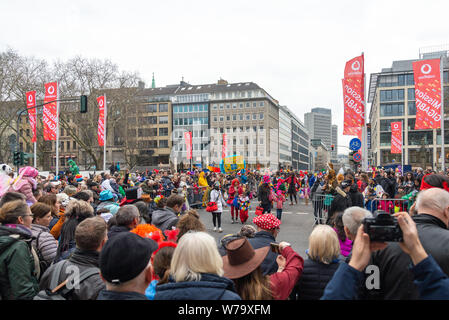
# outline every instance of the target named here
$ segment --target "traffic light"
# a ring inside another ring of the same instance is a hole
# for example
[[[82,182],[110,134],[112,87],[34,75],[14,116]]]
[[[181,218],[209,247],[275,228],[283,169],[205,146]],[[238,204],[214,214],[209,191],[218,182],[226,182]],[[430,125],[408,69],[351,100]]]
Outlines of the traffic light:
[[[22,152],[14,152],[13,157],[13,161],[14,165],[23,165],[24,163],[24,153]]]
[[[85,95],[81,95],[80,100],[80,112],[83,113],[87,113],[87,105],[88,101],[87,100],[87,96]]]
[[[334,151],[335,149],[335,147],[332,143],[331,147],[331,151]]]
[[[351,163],[355,163],[354,159],[353,158],[353,157],[356,152],[357,151],[353,151],[349,152],[348,158],[349,156],[349,160]]]

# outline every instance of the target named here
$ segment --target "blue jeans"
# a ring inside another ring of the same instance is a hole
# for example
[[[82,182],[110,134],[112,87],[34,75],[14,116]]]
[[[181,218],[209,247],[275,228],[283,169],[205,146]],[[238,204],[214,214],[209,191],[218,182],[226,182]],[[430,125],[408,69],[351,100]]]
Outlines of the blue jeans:
[[[277,217],[280,221],[281,219],[283,209],[276,209]]]

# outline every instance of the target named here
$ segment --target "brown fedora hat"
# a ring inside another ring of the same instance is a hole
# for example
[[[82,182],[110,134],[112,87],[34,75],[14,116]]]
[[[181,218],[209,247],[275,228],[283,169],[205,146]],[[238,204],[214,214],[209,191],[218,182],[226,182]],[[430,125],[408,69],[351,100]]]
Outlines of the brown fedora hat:
[[[223,256],[223,261],[224,277],[231,279],[237,279],[246,276],[256,269],[263,261],[267,255],[270,248],[269,246],[264,247],[254,250],[247,238],[244,237],[230,241],[226,246],[227,255]]]

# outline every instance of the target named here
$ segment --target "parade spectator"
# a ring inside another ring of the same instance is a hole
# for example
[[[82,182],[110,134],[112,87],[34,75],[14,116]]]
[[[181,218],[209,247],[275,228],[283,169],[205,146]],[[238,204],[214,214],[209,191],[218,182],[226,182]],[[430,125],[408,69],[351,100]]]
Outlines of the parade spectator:
[[[33,190],[37,189],[37,182],[35,179],[38,175],[38,170],[29,166],[25,166],[27,167],[20,168],[18,178],[12,183],[7,192],[19,192],[25,195],[27,204],[30,206],[37,202],[33,194]]]
[[[65,212],[66,220],[62,227],[59,242],[57,253],[55,259],[55,263],[61,260],[67,259],[72,253],[76,249],[75,232],[77,225],[87,218],[94,217],[94,210],[86,201],[73,199],[69,203],[67,207]]]
[[[4,195],[3,196],[0,201],[0,208],[6,203],[17,200],[21,200],[26,201],[26,197],[22,193],[16,192],[9,192]]]
[[[136,227],[140,222],[140,215],[139,211],[136,206],[132,205],[125,205],[120,208],[114,216],[115,220],[110,223],[116,223],[110,229],[108,233],[108,238],[111,239],[117,235],[123,232],[128,232]]]
[[[449,252],[444,244],[449,242],[449,232],[448,228],[449,220],[449,193],[443,189],[437,188],[431,188],[422,191],[418,194],[416,202],[416,209],[418,214],[413,217],[418,232],[419,238],[426,252],[433,257],[444,273],[449,274]],[[380,276],[380,285],[382,289],[381,298],[388,300],[403,299],[415,299],[419,298],[419,293],[413,282],[408,266],[411,262],[410,257],[402,251],[398,242],[392,242],[385,249],[373,254],[373,264],[379,266]]]
[[[132,204],[138,208],[140,215],[140,223],[143,224],[151,224],[152,218],[151,219],[151,214],[149,206],[146,202],[142,201],[139,201]]]
[[[39,264],[37,256],[31,246],[32,236],[31,226],[32,224],[32,214],[30,208],[24,200],[14,200],[3,204],[0,210],[0,249],[0,296],[1,300],[31,300],[37,294],[38,290]]]
[[[318,300],[320,299],[327,284],[332,278],[341,260],[340,248],[337,235],[331,227],[326,225],[318,225],[313,230],[309,237],[309,248],[306,252],[308,256],[304,263],[304,269],[293,294],[296,294],[295,298],[299,300]]]
[[[293,205],[293,196],[295,199],[296,204],[298,204],[297,195],[297,191],[296,189],[298,185],[299,187],[299,182],[294,172],[292,172],[285,182],[289,185],[288,190],[287,192],[290,197],[290,201],[291,201],[290,205]]]
[[[114,197],[112,192],[109,190],[105,190],[100,193],[99,202],[98,206],[97,204],[96,210],[105,209],[109,210],[110,213],[114,215],[117,213],[120,208],[120,206],[114,201]]]
[[[177,195],[172,195],[167,198],[167,203],[165,208],[154,211],[152,215],[152,223],[163,232],[168,229],[172,229],[178,222],[179,218],[178,216],[181,212],[184,201],[184,197]]]
[[[342,217],[344,228],[345,233],[348,239],[354,241],[359,227],[362,223],[363,219],[367,218],[372,217],[372,213],[363,208],[356,207],[350,207],[345,210]]]
[[[187,210],[186,214],[182,215],[176,225],[176,227],[179,231],[177,238],[177,242],[183,235],[190,231],[206,231],[206,228],[200,219],[200,215],[198,214],[196,210],[192,209],[188,211]]]
[[[352,202],[349,193],[351,186],[351,181],[349,180],[343,180],[345,181],[341,182],[340,186],[341,187],[336,189],[336,193],[328,211],[328,217],[326,222],[329,226],[331,222],[335,213],[343,211],[347,208],[348,208],[352,206]]]
[[[254,237],[249,239],[251,245],[255,250],[264,247],[271,247],[271,242],[276,242],[276,238],[280,231],[280,227],[281,221],[271,214],[263,214],[258,216],[253,219],[253,223],[257,226],[257,232]],[[278,255],[275,252],[269,251],[262,263],[261,268],[263,275],[269,275],[277,272],[279,267],[276,259]]]
[[[220,182],[216,181],[214,184],[214,188],[212,190],[210,194],[210,200],[211,202],[215,202],[217,205],[217,210],[211,213],[212,215],[212,220],[214,227],[213,231],[217,231],[217,224],[218,226],[218,231],[222,233],[221,222],[221,217],[223,210],[223,206],[227,207],[226,206],[227,204],[224,199],[223,194],[220,188]]]
[[[61,290],[62,295],[68,300],[96,300],[99,293],[105,286],[99,274],[99,255],[107,240],[107,227],[105,221],[99,217],[91,217],[84,220],[77,225],[74,233],[76,248],[71,256],[67,260],[61,261],[51,266],[44,274],[40,282],[40,290],[50,289],[51,290],[55,288],[49,288],[51,280],[58,268],[58,264],[62,264],[58,279],[58,284],[63,282],[74,272],[70,270],[76,270],[80,275],[87,270],[92,271],[89,276],[72,289],[66,288]]]
[[[52,219],[51,211],[51,207],[48,205],[43,203],[37,202],[30,207],[31,211],[33,215],[33,221],[31,227],[32,234],[35,239],[32,243],[36,249],[40,263],[40,271],[42,275],[45,271],[51,264],[55,258],[58,245],[58,243],[50,232],[48,227]]]
[[[284,195],[282,191],[280,190],[278,190],[276,196],[276,215],[279,220],[281,220],[282,216],[283,207],[284,203],[286,200]]]
[[[250,225],[244,225],[238,233],[238,235],[243,237],[250,238],[254,238],[255,234],[257,233],[257,229],[254,226]]]
[[[170,268],[170,272],[173,280],[166,284],[158,286],[154,300],[241,300],[235,291],[235,287],[232,281],[223,276],[223,261],[218,252],[214,238],[205,232],[189,232],[182,237],[178,243],[173,255]]]
[[[378,200],[378,205],[377,209],[380,210],[384,211],[388,213],[392,214],[394,209],[394,205],[392,201],[387,199],[391,198],[390,197],[388,193],[384,192],[381,197],[381,200]]]
[[[101,277],[104,281],[107,289],[100,291],[97,300],[148,300],[145,295],[145,291],[152,280],[153,274],[153,269],[150,260],[153,253],[158,247],[156,242],[151,239],[141,237],[131,232],[125,232],[119,234],[112,239],[108,240],[100,255],[100,263]]]
[[[227,243],[225,248],[227,253],[223,258],[224,276],[234,281],[237,292],[243,300],[269,300],[273,299],[280,300],[286,300],[290,294],[295,284],[301,276],[304,262],[302,258],[284,241],[279,244],[279,255],[277,259],[279,266],[277,272],[269,276],[263,274],[261,268],[261,264],[270,250],[269,246],[254,250],[247,238],[243,237],[231,241]]]
[[[364,208],[364,199],[362,194],[359,190],[358,185],[357,183],[352,183],[348,194],[351,199],[351,206],[357,206],[363,208]]]
[[[232,223],[233,224],[237,222],[239,213],[238,209],[238,201],[235,199],[238,199],[239,195],[243,193],[243,190],[238,179],[233,179],[230,187],[228,193],[229,196],[227,202],[231,207],[231,211]]]
[[[259,189],[258,194],[258,200],[260,201],[260,205],[263,209],[263,213],[271,213],[272,205],[273,198],[272,197],[271,189],[269,183],[269,176],[264,176],[263,182]]]
[[[171,261],[174,253],[175,247],[173,246],[166,246],[168,247],[163,247],[157,250],[153,256],[153,264],[154,274],[158,279],[153,280],[148,287],[145,292],[147,299],[153,300],[157,290],[157,286],[165,284],[169,282]]]
[[[352,240],[350,240],[347,236],[344,228],[343,217],[343,212],[339,212],[335,214],[335,218],[333,222],[333,227],[335,231],[337,234],[340,246],[340,249],[341,255],[345,257],[348,256],[351,251],[352,247]]]
[[[52,232],[53,236],[57,239],[58,239],[60,231],[61,228],[64,221],[60,221],[59,225],[58,222],[61,218],[60,213],[60,203],[58,200],[57,195],[56,195],[52,193],[47,194],[43,196],[39,199],[39,202],[44,203],[50,206],[51,208],[52,215],[52,219],[49,225],[49,229],[52,230],[54,226],[58,224],[57,228],[56,228],[54,233]]]

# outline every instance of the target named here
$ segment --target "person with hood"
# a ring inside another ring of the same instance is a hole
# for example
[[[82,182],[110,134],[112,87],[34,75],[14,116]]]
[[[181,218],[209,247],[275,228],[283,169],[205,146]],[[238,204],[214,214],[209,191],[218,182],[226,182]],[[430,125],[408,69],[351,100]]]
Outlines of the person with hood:
[[[38,284],[37,279],[40,275],[38,259],[36,254],[31,244],[32,240],[32,233],[31,229],[32,221],[32,214],[30,208],[24,200],[16,200],[5,203],[0,209],[0,240],[0,300],[31,300],[38,292]]]
[[[330,207],[328,211],[328,216],[326,224],[330,225],[334,218],[334,214],[337,212],[343,212],[347,208],[352,207],[352,202],[349,193],[351,186],[351,180],[344,180],[340,185],[340,187],[335,188],[336,193]]]
[[[210,235],[204,232],[193,232],[186,234],[180,239],[172,257],[170,271],[171,277],[168,283],[157,286],[156,293],[154,300],[241,300],[235,289],[234,283],[230,279],[223,277],[223,261],[218,251],[215,239]]]
[[[215,202],[217,205],[217,210],[211,213],[212,215],[212,219],[214,227],[213,231],[217,231],[217,222],[218,224],[218,231],[222,233],[221,222],[221,216],[223,211],[223,207],[226,207],[226,203],[223,196],[222,192],[220,189],[220,184],[217,180],[214,184],[214,189],[211,191],[210,196],[210,200],[211,202]]]
[[[108,209],[111,214],[114,215],[117,213],[120,207],[114,200],[114,198],[113,193],[109,190],[105,190],[100,193],[100,196],[99,200],[100,202],[96,209],[99,210],[104,208]]]
[[[232,223],[233,224],[237,222],[239,213],[238,212],[238,205],[236,206],[234,201],[239,195],[243,193],[243,190],[238,179],[237,180],[236,178],[232,180],[228,193],[229,196],[227,202],[231,207],[231,211]],[[234,221],[234,217],[235,215],[235,219]]]
[[[364,198],[362,194],[359,190],[358,183],[353,183],[350,188],[349,193],[348,192],[350,199],[351,197],[351,202],[352,206],[357,206],[363,208],[364,208]]]
[[[176,226],[179,220],[178,214],[180,214],[182,207],[184,203],[184,197],[177,195],[171,195],[167,200],[166,207],[162,209],[159,209],[153,212],[152,217],[152,224],[154,225],[163,232],[166,230],[169,230]]]
[[[9,191],[20,192],[26,196],[26,201],[29,206],[37,202],[33,194],[33,190],[36,190],[37,186],[37,182],[35,179],[38,175],[38,170],[30,166],[26,166],[19,170],[19,174],[17,178],[11,182],[12,184],[7,192]]]

